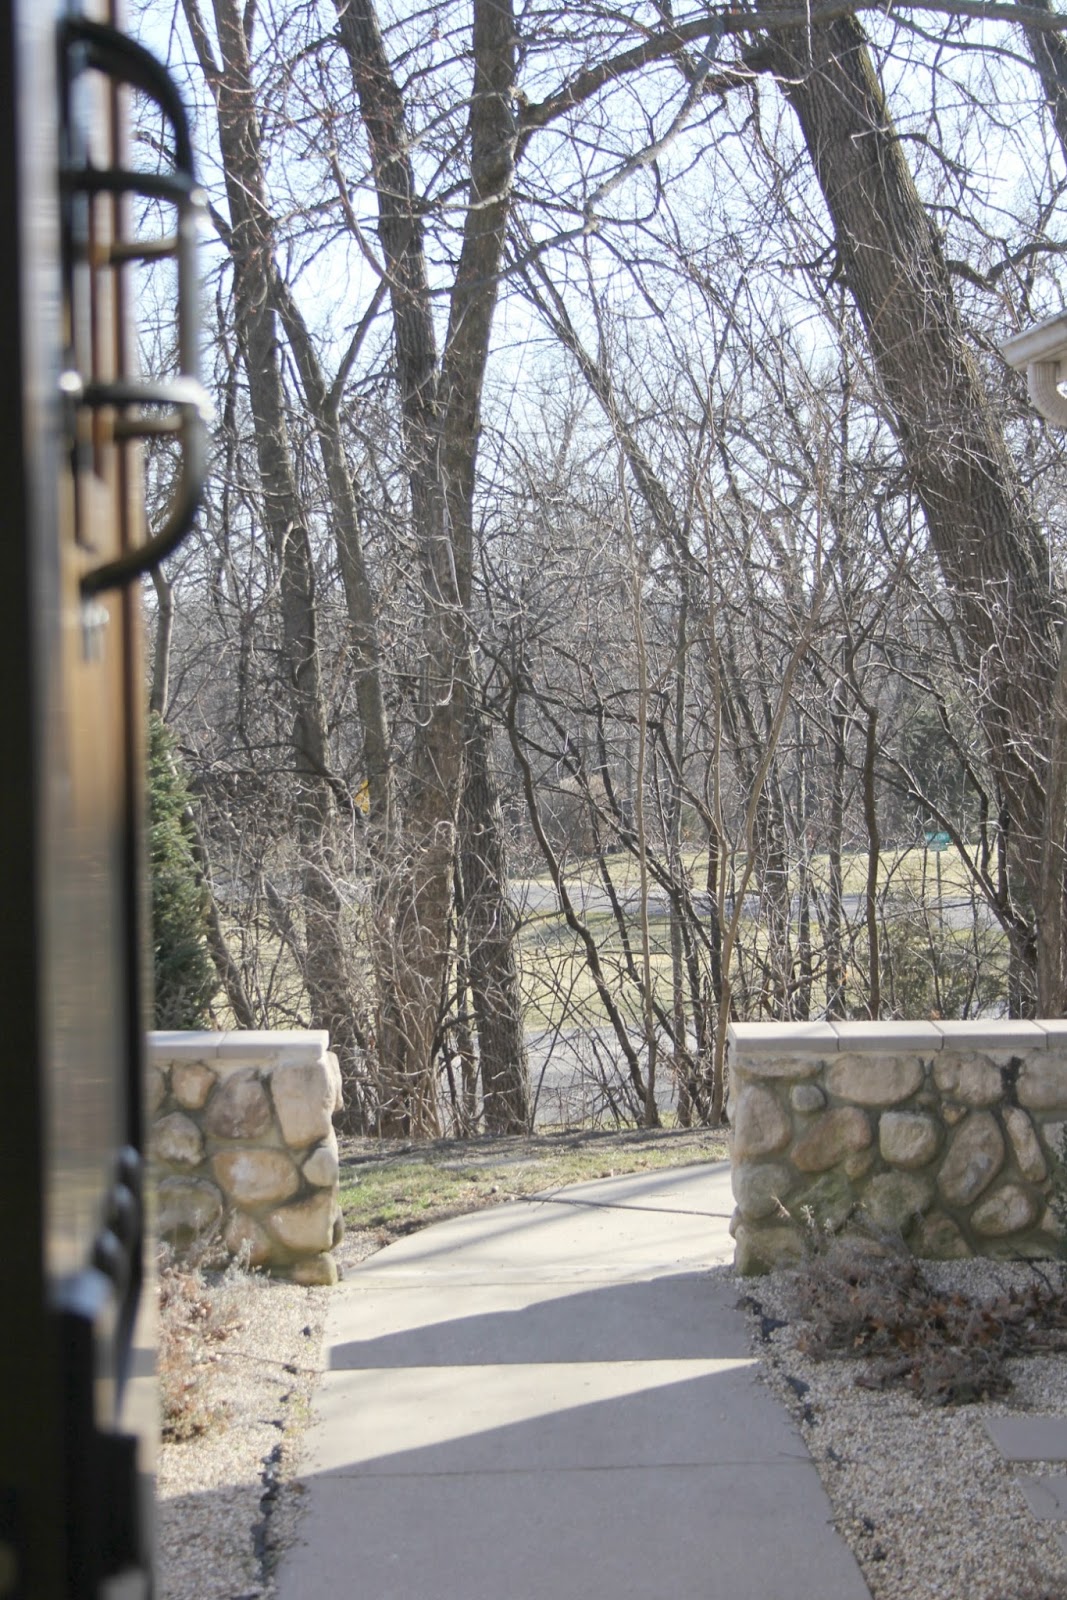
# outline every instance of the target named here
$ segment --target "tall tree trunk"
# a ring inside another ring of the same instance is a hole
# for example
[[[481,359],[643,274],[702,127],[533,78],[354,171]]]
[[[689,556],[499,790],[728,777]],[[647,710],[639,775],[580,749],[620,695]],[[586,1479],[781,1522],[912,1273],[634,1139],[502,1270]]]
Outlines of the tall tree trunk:
[[[863,796],[864,816],[867,834],[867,866],[864,896],[864,904],[867,933],[869,975],[868,986],[868,1013],[871,1020],[879,1020],[881,1013],[881,959],[878,920],[878,881],[881,856],[881,842],[878,822],[875,779],[876,773],[878,712],[874,706],[865,703],[863,707],[867,720],[864,753],[863,780]]]
[[[394,917],[399,1007],[393,1026],[402,1063],[403,1117],[432,1126],[433,1043],[438,1015],[429,1007],[443,995],[448,964],[453,874],[463,778],[464,745],[474,681],[470,612],[473,558],[473,502],[481,400],[504,241],[511,204],[515,151],[516,36],[511,0],[475,0],[473,24],[474,83],[469,116],[470,184],[460,257],[451,294],[445,348],[438,362],[422,225],[413,174],[403,98],[388,60],[372,0],[336,0],[339,29],[369,139],[379,208],[378,229],[387,263],[414,525],[421,555],[424,596],[424,657],[406,820],[404,867]],[[472,928],[469,941],[493,967],[486,996],[475,1000],[482,1071],[495,1083],[525,1075],[524,1054],[513,1054],[522,1036],[512,1028],[489,1027],[492,994],[507,994],[509,1015],[520,1014],[514,958],[497,938],[486,945]],[[470,848],[484,857],[499,820],[488,769],[472,790],[463,814],[473,818],[478,835]],[[501,929],[509,923],[505,881],[494,871],[469,903],[479,919],[487,913],[485,895],[498,895],[491,917]]]
[[[808,764],[810,753],[807,719],[802,711],[799,720],[797,748],[798,774],[797,834],[799,846],[796,891],[798,911],[797,970],[791,1001],[790,1016],[804,1021],[810,1017],[813,980],[813,953],[811,935],[811,906],[808,774]]]
[[[687,570],[682,566],[679,575],[680,589],[674,643],[674,696],[672,738],[672,770],[669,781],[667,812],[668,852],[672,879],[680,888],[687,878],[681,860],[683,783],[685,755],[685,727],[687,698],[689,582]],[[686,978],[682,907],[680,898],[672,893],[669,904],[669,927],[671,968],[672,1014],[674,1033],[674,1074],[677,1087],[679,1124],[686,1127],[691,1125],[693,1097],[690,1085],[693,1069],[687,1038]]]
[[[213,887],[213,876],[206,843],[193,808],[189,805],[183,815],[189,834],[192,852],[207,901],[207,945],[238,1029],[254,1030],[260,1021],[248,994],[242,973],[230,949]]]
[[[944,577],[951,591],[972,671],[981,690],[981,715],[992,765],[1005,801],[1012,852],[1033,905],[1040,897],[1046,767],[1046,722],[1056,661],[1056,616],[1049,585],[1047,545],[1033,520],[960,321],[938,235],[916,189],[857,19],[848,16],[763,40],[752,64],[774,70],[798,120],[830,214],[845,278],[867,330],[871,352]]]
[[[646,1057],[645,1095],[641,1125],[651,1128],[661,1126],[655,1095],[658,1054],[658,1043],[654,1005],[649,900],[648,842],[645,815],[649,709],[650,695],[648,657],[642,601],[642,583],[644,575],[639,558],[625,481],[625,454],[619,454],[619,488],[629,561],[630,605],[637,666],[636,702],[637,746],[633,772],[633,828],[639,872],[639,929],[641,941],[641,1008]]]
[[[233,266],[236,331],[246,372],[263,504],[263,519],[279,569],[283,651],[291,717],[290,738],[296,782],[296,828],[305,927],[306,979],[313,1026],[327,1029],[347,1083],[350,1117],[361,1126],[363,1113],[358,1082],[361,1057],[355,1024],[352,989],[341,925],[342,908],[330,850],[332,803],[328,772],[326,720],[322,700],[312,555],[297,488],[286,418],[272,296],[273,228],[266,204],[260,133],[244,22],[236,0],[213,0],[220,61],[215,62],[196,0],[183,0],[186,16],[218,114],[220,148],[230,219],[229,249]]]
[[[405,1020],[412,998],[397,981],[408,965],[395,949],[396,927],[404,922],[404,914],[396,915],[402,884],[397,847],[397,799],[374,596],[364,554],[359,495],[345,451],[339,416],[344,378],[370,321],[370,312],[358,327],[333,384],[328,386],[306,320],[277,267],[273,275],[274,300],[296,362],[307,407],[314,421],[328,489],[332,526],[345,598],[348,646],[355,671],[355,690],[362,735],[362,750],[368,797],[368,844],[372,881],[368,925],[371,969],[377,981],[374,1001],[377,1024],[373,1062],[376,1078],[377,1120],[381,1132],[408,1132],[411,1126],[406,1084]],[[436,1131],[431,1117],[426,1131]]]
[[[828,858],[828,884],[825,916],[822,932],[826,963],[826,1012],[828,1019],[843,1018],[848,1014],[845,995],[846,978],[842,940],[844,918],[843,867],[844,796],[846,761],[846,717],[843,682],[839,679],[831,693],[829,726],[830,732],[830,763],[827,846]]]
[[[517,919],[508,898],[502,822],[490,766],[489,729],[480,707],[470,706],[460,830],[468,972],[478,1038],[485,1125],[490,1134],[513,1134],[527,1131],[530,1124],[524,1029],[515,956]]]
[[[273,275],[274,299],[299,371],[304,397],[315,426],[329,494],[330,515],[346,604],[349,649],[355,672],[355,693],[361,724],[363,757],[370,804],[370,824],[385,842],[392,833],[393,791],[388,720],[382,678],[382,661],[372,587],[366,566],[357,489],[345,454],[339,421],[340,383],[348,364],[347,354],[337,383],[328,387],[306,321],[276,265]]]
[[[1059,661],[1051,704],[1047,796],[1045,818],[1041,892],[1035,906],[1035,921],[1038,929],[1037,996],[1039,1016],[1060,1018],[1067,1010],[1067,808],[1067,626],[1061,636]],[[1023,29],[1036,68],[1042,80],[1043,91],[1064,158],[1067,159],[1067,42],[1061,33],[1033,27]],[[1049,0],[1032,0],[1038,9],[1050,13],[1054,10]]]

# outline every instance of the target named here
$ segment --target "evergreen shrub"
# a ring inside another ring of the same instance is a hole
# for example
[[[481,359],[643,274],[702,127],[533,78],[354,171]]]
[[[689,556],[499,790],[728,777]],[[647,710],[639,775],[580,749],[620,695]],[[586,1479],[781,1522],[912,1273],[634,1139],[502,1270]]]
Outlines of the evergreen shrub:
[[[159,1029],[200,1029],[210,1022],[210,1007],[219,983],[206,946],[207,914],[206,898],[194,858],[186,815],[190,797],[174,744],[160,716],[150,714],[148,757],[148,840],[154,980],[154,1026]]]

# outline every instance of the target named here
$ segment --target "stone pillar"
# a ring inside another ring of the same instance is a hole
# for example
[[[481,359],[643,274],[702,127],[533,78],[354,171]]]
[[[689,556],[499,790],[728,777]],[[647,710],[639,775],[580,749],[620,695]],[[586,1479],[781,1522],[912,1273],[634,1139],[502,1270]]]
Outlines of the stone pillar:
[[[338,1183],[338,1151],[332,1116],[343,1107],[340,1071],[325,1031],[159,1032],[149,1034],[149,1113],[160,1235],[180,1248],[207,1232],[215,1232],[228,1253],[300,1284],[329,1284],[338,1281],[331,1250],[343,1235]]]

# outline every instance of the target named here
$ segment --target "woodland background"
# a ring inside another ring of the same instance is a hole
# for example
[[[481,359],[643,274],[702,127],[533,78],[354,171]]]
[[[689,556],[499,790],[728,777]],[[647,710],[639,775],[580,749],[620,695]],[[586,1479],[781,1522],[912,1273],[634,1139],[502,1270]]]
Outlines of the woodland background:
[[[1067,23],[1044,2],[713,7],[657,3],[141,0],[140,36],[167,59],[192,108],[213,229],[205,247],[206,362],[218,409],[208,489],[195,536],[146,589],[153,711],[166,723],[188,787],[184,829],[201,884],[215,1020],[230,1025],[328,1027],[346,1079],[351,1132],[516,1132],[547,1119],[718,1124],[724,1115],[724,1036],[729,1019],[1063,1014],[1066,990],[1067,664],[1063,653],[1065,453],[997,352],[1003,339],[1062,307],[1067,140]],[[139,272],[150,369],[174,362],[174,284],[162,264]],[[147,456],[150,519],[162,516],[177,465],[162,443]],[[161,128],[145,110],[134,131],[143,165],[167,161]]]

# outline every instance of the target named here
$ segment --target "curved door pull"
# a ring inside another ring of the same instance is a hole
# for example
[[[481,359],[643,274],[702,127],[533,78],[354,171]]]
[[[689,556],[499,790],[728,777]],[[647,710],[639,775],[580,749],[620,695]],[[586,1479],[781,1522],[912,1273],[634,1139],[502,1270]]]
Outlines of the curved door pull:
[[[176,206],[177,221],[174,235],[154,240],[118,239],[106,245],[95,264],[119,265],[125,261],[175,259],[177,267],[178,376],[160,381],[120,378],[100,382],[69,369],[59,380],[66,404],[96,410],[112,407],[117,413],[112,432],[116,439],[175,436],[182,446],[179,481],[161,529],[146,542],[87,573],[80,582],[84,598],[133,582],[174,551],[190,531],[203,493],[207,456],[207,436],[214,409],[199,377],[199,282],[196,267],[197,242],[206,204],[196,179],[188,119],[181,97],[169,74],[150,52],[114,28],[77,17],[64,24],[62,55],[68,140],[61,180],[68,200],[108,193],[161,199]],[[76,147],[70,110],[74,86],[80,74],[88,69],[135,88],[153,100],[169,122],[174,144],[173,168],[160,174],[143,173],[127,168],[98,168]]]

